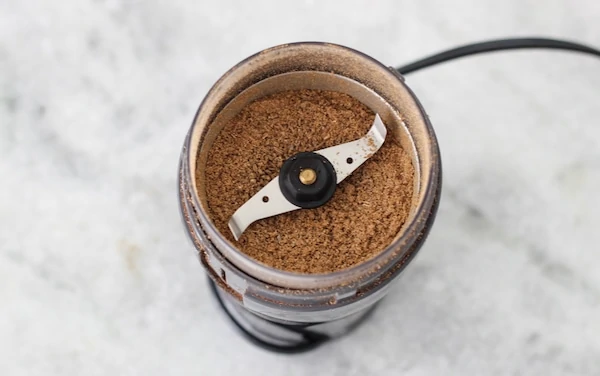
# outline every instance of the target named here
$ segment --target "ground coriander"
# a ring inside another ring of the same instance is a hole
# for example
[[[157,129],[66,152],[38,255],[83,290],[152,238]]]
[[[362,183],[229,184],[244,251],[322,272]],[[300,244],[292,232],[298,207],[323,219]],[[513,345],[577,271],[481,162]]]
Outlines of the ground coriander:
[[[205,171],[197,171],[206,176],[206,191],[210,217],[221,233],[247,255],[271,267],[297,273],[328,273],[354,266],[375,256],[390,244],[408,217],[414,190],[414,169],[411,158],[390,132],[380,150],[340,184],[331,200],[323,206],[315,209],[301,209],[252,223],[236,243],[226,224],[234,212],[279,173],[283,161],[299,152],[318,150],[363,137],[372,125],[375,114],[359,101],[343,93],[315,90],[298,90],[278,93],[262,98],[248,105],[222,129],[209,151]]]

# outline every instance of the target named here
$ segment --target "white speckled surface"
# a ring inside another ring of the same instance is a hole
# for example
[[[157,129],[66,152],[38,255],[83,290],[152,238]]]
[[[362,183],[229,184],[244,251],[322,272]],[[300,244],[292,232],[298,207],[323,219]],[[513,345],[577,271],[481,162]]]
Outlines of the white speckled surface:
[[[368,323],[349,336],[308,354],[289,356],[266,353],[241,339],[210,298],[204,274],[182,229],[176,201],[176,166],[182,142],[198,104],[212,83],[234,63],[263,48],[289,41],[324,40],[357,48],[393,66],[457,44],[506,35],[549,35],[600,45],[600,1],[400,1],[294,2],[256,1],[234,2],[81,0],[47,1],[0,0],[0,375],[599,375],[600,371],[600,163],[600,60],[574,54],[555,52],[513,52],[469,59],[410,75],[407,79],[431,116],[442,146],[445,178],[443,200],[434,230],[424,249]]]

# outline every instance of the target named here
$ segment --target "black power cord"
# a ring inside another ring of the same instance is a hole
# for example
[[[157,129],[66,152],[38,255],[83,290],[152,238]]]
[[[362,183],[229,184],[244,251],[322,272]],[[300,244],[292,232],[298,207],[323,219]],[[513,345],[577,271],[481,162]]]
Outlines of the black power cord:
[[[406,65],[396,68],[399,73],[404,75],[435,65],[448,61],[468,56],[482,53],[507,50],[526,49],[551,49],[571,51],[589,54],[600,58],[600,50],[581,44],[567,41],[545,38],[512,38],[506,39],[493,40],[466,45],[435,54]]]
[[[301,353],[317,348],[331,338],[323,334],[316,333],[300,328],[296,328],[279,324],[282,327],[302,335],[302,341],[296,344],[287,346],[283,345],[277,345],[266,342],[255,335],[242,326],[226,307],[225,303],[217,291],[217,285],[209,278],[208,278],[211,291],[219,304],[220,307],[243,335],[252,343],[266,350],[274,352],[290,354]]]

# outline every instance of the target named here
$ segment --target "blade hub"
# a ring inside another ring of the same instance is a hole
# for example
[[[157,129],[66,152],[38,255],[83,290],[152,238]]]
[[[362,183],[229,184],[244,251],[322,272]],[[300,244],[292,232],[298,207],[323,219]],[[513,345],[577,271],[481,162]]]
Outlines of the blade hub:
[[[323,205],[331,199],[336,189],[337,178],[335,170],[330,161],[325,157],[319,154],[312,152],[301,152],[291,157],[284,162],[280,170],[279,179],[279,185],[282,193],[287,200],[292,204],[302,208],[315,208]]]

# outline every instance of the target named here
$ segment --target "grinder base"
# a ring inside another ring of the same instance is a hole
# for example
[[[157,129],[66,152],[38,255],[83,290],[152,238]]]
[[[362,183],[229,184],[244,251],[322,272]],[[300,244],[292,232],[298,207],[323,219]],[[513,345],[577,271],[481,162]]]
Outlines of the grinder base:
[[[353,330],[368,318],[377,306],[376,304],[363,311],[354,314],[345,318],[331,322],[308,324],[284,324],[267,320],[245,309],[234,301],[209,278],[209,286],[219,305],[243,335],[252,343],[270,351],[282,353],[300,353],[315,349],[329,340],[343,335]]]

